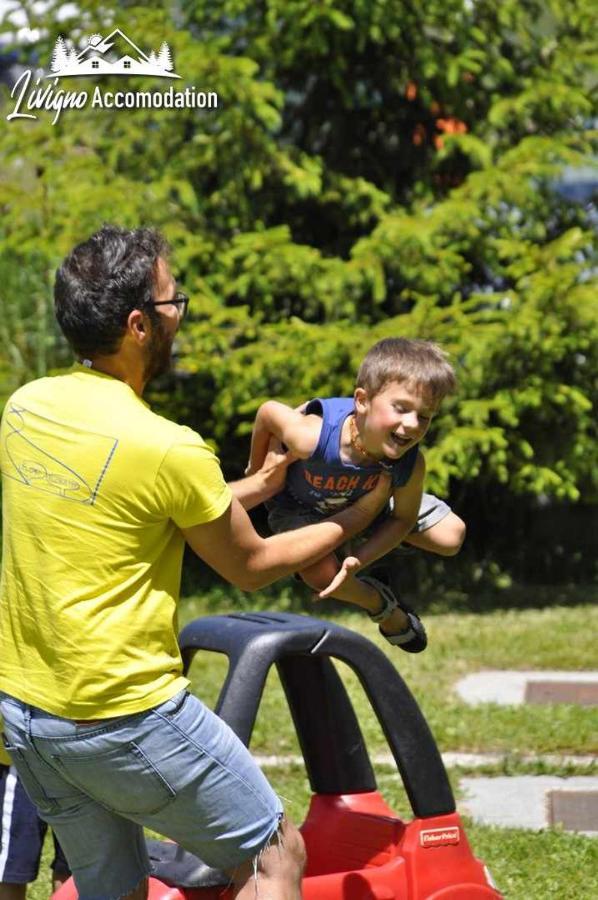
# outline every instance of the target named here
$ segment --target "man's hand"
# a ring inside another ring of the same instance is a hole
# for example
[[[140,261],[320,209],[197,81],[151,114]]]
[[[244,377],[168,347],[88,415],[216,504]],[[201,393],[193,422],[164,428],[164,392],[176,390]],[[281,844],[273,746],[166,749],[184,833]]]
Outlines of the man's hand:
[[[281,441],[271,435],[269,442],[266,456],[260,470],[271,497],[280,492],[284,486],[288,466],[298,458],[283,448]],[[247,471],[246,474],[252,474]]]
[[[350,556],[345,558],[339,571],[326,588],[314,596],[318,599],[324,599],[334,594],[335,590],[343,584],[347,577],[354,575],[361,567],[360,560],[353,556]]]
[[[284,485],[288,465],[296,459],[290,452],[284,451],[281,443],[277,438],[270,436],[265,458],[260,468],[253,471],[249,465],[245,471],[245,478],[228,484],[235,495],[245,509],[250,509],[268,500],[280,491]]]

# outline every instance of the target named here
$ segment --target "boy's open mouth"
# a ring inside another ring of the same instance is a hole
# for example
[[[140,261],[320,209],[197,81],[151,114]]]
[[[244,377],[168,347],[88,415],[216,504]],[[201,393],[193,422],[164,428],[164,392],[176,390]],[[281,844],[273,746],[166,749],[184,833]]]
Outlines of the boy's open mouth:
[[[401,448],[408,446],[411,442],[411,438],[406,437],[402,437],[395,434],[390,434],[391,442],[397,446]]]

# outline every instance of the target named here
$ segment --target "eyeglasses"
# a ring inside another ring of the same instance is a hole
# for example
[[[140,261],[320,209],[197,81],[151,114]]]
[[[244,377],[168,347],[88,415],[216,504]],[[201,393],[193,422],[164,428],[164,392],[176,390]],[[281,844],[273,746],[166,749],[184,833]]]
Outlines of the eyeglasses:
[[[153,302],[154,307],[173,304],[176,305],[179,313],[179,317],[181,320],[185,318],[189,303],[189,297],[185,294],[183,292],[177,291],[174,297],[171,299],[163,301]]]

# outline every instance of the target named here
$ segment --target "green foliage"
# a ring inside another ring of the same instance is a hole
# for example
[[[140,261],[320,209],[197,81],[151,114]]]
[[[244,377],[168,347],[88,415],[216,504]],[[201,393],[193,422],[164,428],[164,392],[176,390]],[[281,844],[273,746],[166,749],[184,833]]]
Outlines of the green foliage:
[[[66,363],[67,353],[52,324],[51,287],[54,270],[67,250],[106,221],[160,226],[172,244],[174,271],[192,297],[191,318],[180,335],[179,378],[152,391],[164,413],[187,421],[214,441],[231,476],[241,472],[253,416],[261,401],[272,395],[295,405],[310,396],[350,393],[360,357],[377,338],[398,334],[437,340],[451,352],[459,373],[460,395],[446,403],[431,432],[427,457],[430,489],[490,498],[506,512],[537,497],[596,500],[591,450],[596,367],[595,255],[592,208],[569,202],[555,188],[564,168],[590,164],[596,137],[589,127],[597,57],[590,0],[518,0],[411,4],[386,0],[270,0],[260,5],[241,0],[184,0],[175,15],[167,2],[144,7],[126,3],[126,31],[146,47],[168,41],[184,85],[219,92],[218,110],[68,110],[52,125],[50,116],[7,123],[0,136],[0,323],[2,396],[29,378]],[[40,35],[35,50],[43,65],[60,33],[74,42],[120,23],[98,0],[84,0],[76,17],[57,20],[57,1],[42,12],[31,1],[21,4]],[[122,79],[103,78],[102,86],[122,89]],[[5,90],[0,102],[5,116],[12,104]],[[128,88],[147,87],[147,82],[131,76]],[[90,86],[70,78],[70,89]],[[27,65],[31,51],[17,47]]]

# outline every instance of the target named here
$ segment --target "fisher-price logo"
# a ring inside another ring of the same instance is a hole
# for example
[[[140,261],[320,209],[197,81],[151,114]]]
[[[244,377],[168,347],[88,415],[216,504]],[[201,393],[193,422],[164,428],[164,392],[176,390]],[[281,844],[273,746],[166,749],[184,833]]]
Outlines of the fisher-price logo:
[[[420,840],[421,846],[426,848],[458,844],[460,841],[460,830],[458,826],[451,826],[444,828],[428,829],[420,832]]]

